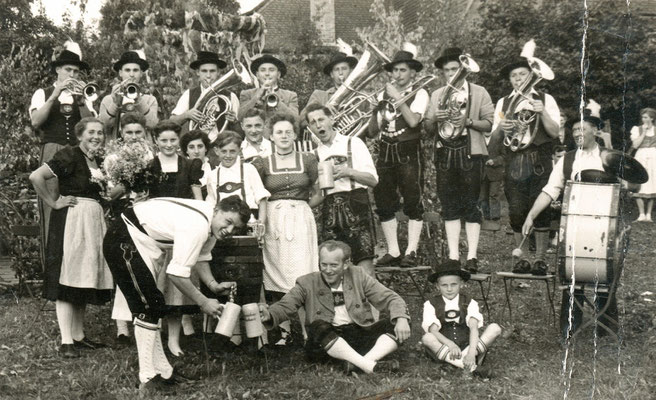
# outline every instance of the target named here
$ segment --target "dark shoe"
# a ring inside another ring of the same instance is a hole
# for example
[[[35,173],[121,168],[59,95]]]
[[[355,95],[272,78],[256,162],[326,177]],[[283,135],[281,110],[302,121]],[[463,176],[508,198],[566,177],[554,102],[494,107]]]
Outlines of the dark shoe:
[[[399,264],[401,260],[401,256],[397,257],[394,257],[387,253],[385,255],[381,257],[377,260],[375,265],[378,267],[394,267],[399,266]]]
[[[361,370],[349,361],[345,361],[345,373],[348,377],[349,375],[361,373]]]
[[[417,252],[413,251],[409,254],[404,256],[403,257],[400,262],[400,267],[405,268],[413,268],[417,266],[417,258],[416,253]]]
[[[167,393],[171,394],[175,392],[175,383],[169,382],[158,374],[152,378],[147,382],[139,384],[139,396],[144,397],[151,394],[162,393]]]
[[[544,261],[540,260],[536,260],[533,265],[532,269],[531,270],[531,274],[541,276],[547,275],[547,265]]]
[[[198,378],[189,377],[182,374],[177,370],[174,367],[172,374],[169,378],[164,378],[164,382],[170,385],[189,383],[193,382],[198,380]]]
[[[66,358],[77,358],[81,357],[79,352],[76,348],[74,344],[62,344],[59,349],[59,353],[61,357]]]
[[[467,260],[465,266],[465,270],[466,270],[472,274],[476,274],[478,271],[478,262],[476,258],[472,258],[472,259]]]
[[[123,334],[121,334],[116,338],[115,343],[117,347],[127,347],[132,345],[132,342],[131,337]]]
[[[522,259],[515,264],[515,266],[512,271],[513,273],[522,274],[530,274],[531,272],[531,264],[526,260]]]
[[[396,360],[385,360],[383,361],[379,361],[375,364],[373,372],[378,373],[382,372],[391,373],[398,372],[400,368],[399,362]]]
[[[75,348],[83,350],[93,350],[107,347],[104,343],[96,342],[92,341],[85,337],[80,341],[74,340],[74,344]]]

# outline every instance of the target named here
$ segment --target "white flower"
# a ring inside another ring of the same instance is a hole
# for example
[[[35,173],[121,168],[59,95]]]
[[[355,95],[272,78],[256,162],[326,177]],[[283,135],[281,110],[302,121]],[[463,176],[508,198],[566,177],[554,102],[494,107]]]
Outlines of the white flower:
[[[105,177],[102,171],[98,168],[90,168],[91,176],[92,180],[98,181],[102,181],[105,180]]]

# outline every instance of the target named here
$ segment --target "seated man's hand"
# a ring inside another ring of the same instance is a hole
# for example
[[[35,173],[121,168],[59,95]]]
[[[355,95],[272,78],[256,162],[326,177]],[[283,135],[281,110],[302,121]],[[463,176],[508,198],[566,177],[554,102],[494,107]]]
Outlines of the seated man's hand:
[[[205,299],[207,300],[200,305],[202,311],[206,314],[213,317],[218,318],[221,316],[224,306],[223,304],[219,303],[219,301],[215,299]]]
[[[469,348],[468,348],[466,353],[465,354],[463,359],[464,369],[467,371],[472,371],[472,369],[476,364],[475,353],[475,349],[473,350]]]
[[[394,329],[397,340],[402,343],[410,337],[411,332],[410,327],[406,318],[397,318],[395,323],[395,327]]]
[[[448,341],[447,345],[449,349],[449,358],[452,360],[456,360],[460,358],[462,354],[460,348],[452,341]]]
[[[260,313],[261,320],[262,322],[266,322],[270,320],[271,318],[270,314],[268,310],[268,306],[267,304],[259,303],[258,305]]]

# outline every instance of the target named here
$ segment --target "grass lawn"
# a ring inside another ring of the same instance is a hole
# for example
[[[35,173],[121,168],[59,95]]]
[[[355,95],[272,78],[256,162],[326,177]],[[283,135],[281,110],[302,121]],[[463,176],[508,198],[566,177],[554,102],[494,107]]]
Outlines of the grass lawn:
[[[411,339],[394,355],[401,363],[401,373],[366,376],[345,376],[341,364],[312,365],[305,362],[300,340],[283,350],[272,349],[264,354],[252,354],[244,349],[229,350],[215,338],[209,338],[210,358],[208,375],[202,340],[198,338],[185,339],[183,343],[186,355],[172,363],[184,373],[203,377],[200,381],[178,387],[176,394],[168,397],[179,399],[560,399],[651,399],[656,398],[656,374],[651,363],[654,358],[656,295],[645,295],[647,291],[656,291],[653,261],[656,251],[652,238],[656,224],[635,223],[631,235],[631,244],[618,297],[623,335],[621,345],[607,337],[599,338],[595,347],[592,329],[586,330],[568,350],[567,364],[563,369],[565,349],[560,345],[558,331],[547,305],[543,286],[533,281],[528,288],[514,288],[513,324],[509,321],[501,279],[493,278],[490,296],[491,320],[500,323],[506,330],[493,347],[486,361],[492,375],[488,381],[448,368],[441,367],[424,356],[418,345],[420,336],[421,300],[417,297],[406,296],[413,318]],[[42,299],[16,298],[10,291],[0,296],[0,399],[132,399],[137,397],[137,366],[136,347],[118,349],[110,348],[82,353],[82,358],[70,361],[58,357],[58,329],[51,302],[41,314]],[[489,271],[510,270],[511,237],[502,231],[497,233],[483,232],[479,258]],[[115,329],[109,318],[111,308],[106,307],[89,307],[86,333],[90,338],[113,344]],[[478,287],[470,283],[467,291],[478,298]],[[560,293],[556,294],[556,306],[559,311]],[[29,329],[36,315],[39,321]]]

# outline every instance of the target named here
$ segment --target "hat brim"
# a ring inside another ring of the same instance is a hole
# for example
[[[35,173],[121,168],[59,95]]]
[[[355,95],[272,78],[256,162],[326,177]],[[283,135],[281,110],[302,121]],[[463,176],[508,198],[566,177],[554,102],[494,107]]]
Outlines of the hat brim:
[[[449,62],[454,61],[460,62],[460,55],[455,55],[449,54],[451,55],[445,55],[438,58],[436,60],[433,65],[439,69],[442,69],[444,65],[445,64]]]
[[[285,76],[287,72],[286,65],[279,59],[275,57],[271,56],[263,56],[251,62],[251,73],[256,74],[258,69],[262,64],[269,63],[275,65],[278,69],[280,73],[281,78]]]
[[[509,79],[509,74],[515,69],[520,67],[527,68],[530,70],[530,67],[527,60],[518,60],[516,61],[506,65],[500,70],[500,74],[501,78],[505,79]]]
[[[351,69],[355,68],[358,62],[357,58],[350,56],[346,56],[348,57],[344,57],[337,59],[333,60],[325,66],[323,70],[324,74],[329,76],[331,73],[334,66],[340,63],[345,62],[349,65]]]
[[[603,129],[605,125],[604,121],[597,117],[593,116],[584,116],[583,121],[591,124],[598,129]],[[575,119],[569,120],[567,121],[566,126],[569,129],[573,129],[574,124],[581,122],[581,118],[580,117]]]
[[[399,60],[393,61],[384,65],[383,68],[388,72],[392,72],[393,69],[395,65],[402,63],[407,63],[409,67],[417,72],[420,72],[423,68],[423,64],[420,62],[416,60],[412,59],[408,60]]]
[[[146,71],[149,67],[149,63],[145,60],[141,59],[137,60],[120,60],[113,64],[113,70],[117,72],[121,69],[123,65],[131,63],[135,63],[139,65],[140,66],[142,71]]]
[[[193,70],[197,70],[201,65],[206,64],[215,64],[220,69],[226,68],[227,64],[225,61],[218,59],[199,59],[194,61],[188,66]]]
[[[454,270],[446,270],[435,272],[431,274],[427,278],[429,282],[433,283],[437,282],[440,277],[445,276],[453,275],[458,276],[464,281],[468,281],[471,277],[471,273],[463,269],[457,269],[459,270],[452,269]]]
[[[72,65],[76,66],[82,70],[88,71],[91,69],[90,68],[89,64],[83,61],[65,60],[56,60],[52,62],[51,63],[51,69],[54,73],[55,72],[55,68],[64,65]]]

